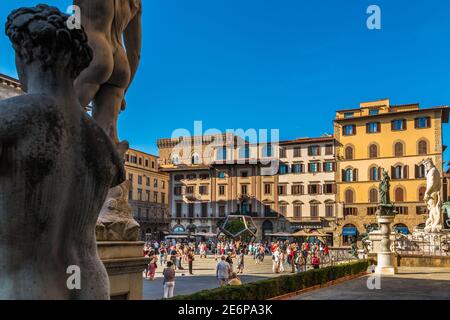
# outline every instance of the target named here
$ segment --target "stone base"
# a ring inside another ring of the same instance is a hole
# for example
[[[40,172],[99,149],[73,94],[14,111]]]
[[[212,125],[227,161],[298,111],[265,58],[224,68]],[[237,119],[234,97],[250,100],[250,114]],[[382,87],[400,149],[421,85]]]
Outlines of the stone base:
[[[390,252],[382,252],[377,254],[377,265],[375,271],[375,273],[379,274],[383,274],[392,275],[397,273],[397,268],[395,265],[395,259],[394,261],[395,256],[394,253]]]
[[[110,280],[110,295],[111,299],[135,300],[142,300],[143,296],[143,281],[142,274],[145,268],[149,264],[149,259],[143,257],[144,242],[131,241],[129,242],[98,242],[98,254],[105,266]]]

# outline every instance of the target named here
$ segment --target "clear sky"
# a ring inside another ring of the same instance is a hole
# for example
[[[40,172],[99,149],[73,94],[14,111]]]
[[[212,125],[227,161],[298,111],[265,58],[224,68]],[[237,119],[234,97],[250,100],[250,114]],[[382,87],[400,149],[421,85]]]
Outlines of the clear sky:
[[[314,1],[294,0],[144,0],[142,64],[127,97],[128,109],[120,116],[119,129],[121,139],[129,140],[132,147],[157,154],[156,139],[170,136],[177,127],[193,130],[194,121],[201,120],[204,128],[233,129],[268,128],[280,129],[281,139],[288,139],[332,133],[332,121],[337,109],[358,107],[361,101],[388,98],[395,104],[419,102],[422,107],[450,104],[450,2],[441,0],[328,0]],[[0,32],[0,72],[15,76],[13,52],[7,38]],[[382,30],[369,30],[366,26],[366,8],[373,3],[379,5],[382,11]],[[0,0],[0,21],[5,21],[7,15],[14,7],[35,5],[40,1],[20,0]],[[42,0],[63,10],[70,4],[71,0]],[[444,144],[450,144],[449,125],[445,125]],[[448,151],[446,160],[450,160]]]

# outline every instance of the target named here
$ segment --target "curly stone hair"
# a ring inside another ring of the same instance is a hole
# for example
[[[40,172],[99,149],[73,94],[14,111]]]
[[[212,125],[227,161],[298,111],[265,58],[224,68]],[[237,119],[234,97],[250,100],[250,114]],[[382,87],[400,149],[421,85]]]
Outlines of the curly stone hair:
[[[74,80],[84,69],[88,67],[93,58],[93,50],[88,46],[87,36],[83,28],[79,29],[70,29],[66,26],[69,15],[63,13],[57,8],[41,4],[37,6],[29,8],[20,8],[14,11],[8,16],[5,28],[5,32],[10,39],[17,54],[27,63],[37,60],[43,62],[43,67],[47,69],[53,66],[56,61],[60,60],[63,55],[70,54],[70,73]]]

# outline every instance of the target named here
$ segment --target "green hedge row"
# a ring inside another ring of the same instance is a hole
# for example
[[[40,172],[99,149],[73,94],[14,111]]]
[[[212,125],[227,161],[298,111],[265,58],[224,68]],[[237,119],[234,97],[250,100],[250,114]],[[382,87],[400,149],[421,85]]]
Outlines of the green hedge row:
[[[357,274],[368,269],[369,265],[369,260],[361,260],[354,262],[328,267],[321,269],[310,270],[306,272],[277,277],[241,285],[242,286],[230,286],[209,290],[205,290],[189,295],[182,295],[171,298],[174,300],[264,300],[297,291],[334,280],[347,276]]]

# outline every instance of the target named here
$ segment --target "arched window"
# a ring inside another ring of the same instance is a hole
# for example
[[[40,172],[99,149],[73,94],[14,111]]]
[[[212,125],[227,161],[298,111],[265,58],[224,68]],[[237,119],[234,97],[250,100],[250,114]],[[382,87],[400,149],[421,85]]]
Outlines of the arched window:
[[[177,165],[181,164],[180,163],[180,158],[176,153],[174,156],[173,154],[171,158],[172,164]]]
[[[369,169],[369,180],[372,181],[376,181],[380,180],[380,169],[378,167],[374,166]]]
[[[353,190],[349,189],[345,191],[345,200],[346,204],[350,204],[354,203],[354,194]]]
[[[378,156],[378,146],[374,144],[371,144],[369,147],[369,158],[377,158]]]
[[[404,202],[404,199],[405,197],[403,188],[399,187],[397,188],[396,188],[394,192],[394,196],[395,202]]]
[[[425,186],[421,186],[418,191],[418,201],[422,201],[424,200],[424,196],[426,191],[426,187]]]
[[[354,156],[354,152],[353,147],[349,146],[348,145],[345,149],[345,159],[348,160],[352,160]]]
[[[427,142],[424,140],[420,140],[418,143],[418,154],[421,155],[426,155],[428,153],[428,149]]]
[[[353,180],[353,171],[352,169],[349,169],[345,170],[345,181],[348,182],[352,182]]]
[[[194,153],[191,158],[191,163],[194,164],[199,164],[200,160],[199,160],[200,158],[198,154],[196,153]]]
[[[378,203],[378,190],[376,188],[372,188],[369,192],[369,202],[372,203]]]
[[[403,156],[404,154],[404,148],[403,143],[399,142],[397,142],[396,144],[395,142],[394,149],[394,155],[397,157]]]

